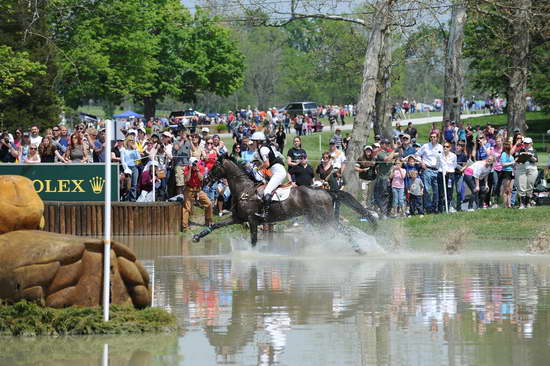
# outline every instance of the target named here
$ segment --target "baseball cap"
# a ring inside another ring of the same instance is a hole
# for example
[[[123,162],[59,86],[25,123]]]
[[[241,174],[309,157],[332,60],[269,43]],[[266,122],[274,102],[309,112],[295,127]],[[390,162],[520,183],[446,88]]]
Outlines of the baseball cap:
[[[381,138],[381,136],[379,135],[375,135],[374,138],[376,140],[380,140]]]
[[[372,146],[368,145],[365,145],[363,148],[363,150],[369,150],[367,149],[373,150]]]
[[[410,139],[410,135],[405,133],[400,136],[404,138]]]
[[[127,133],[128,134],[132,134],[137,135],[137,131],[134,129],[129,129]]]
[[[201,132],[205,132],[209,133],[209,128],[205,127],[204,126],[201,130]]]
[[[379,146],[380,148],[380,144],[378,143],[374,143],[373,146],[378,148]]]
[[[329,145],[335,145],[336,143],[337,142],[333,139],[331,139],[329,143]]]
[[[198,159],[195,157],[190,157],[189,159],[189,163],[192,164],[196,163],[197,161],[198,163]]]
[[[523,140],[524,144],[532,144],[533,142],[532,138],[528,137],[527,137]]]
[[[520,132],[520,129],[516,127],[517,128],[514,128],[513,132]]]
[[[144,133],[146,133],[146,130],[142,127],[138,128],[138,131],[140,131]]]
[[[171,139],[172,135],[169,131],[165,131],[162,133],[163,136],[170,137]]]
[[[381,139],[381,144],[388,144],[391,142],[387,139],[385,137],[382,141]]]

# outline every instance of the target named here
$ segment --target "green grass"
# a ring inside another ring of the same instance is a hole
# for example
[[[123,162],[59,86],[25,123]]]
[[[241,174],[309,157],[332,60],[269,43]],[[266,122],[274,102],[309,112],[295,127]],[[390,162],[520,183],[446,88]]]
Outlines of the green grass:
[[[176,329],[176,318],[171,314],[160,308],[147,308],[143,310],[138,310],[132,307],[110,306],[110,322],[103,322],[103,311],[101,307],[73,307],[58,309],[43,307],[33,303],[23,301],[12,305],[0,305],[0,335],[28,336],[47,335],[96,335],[119,334],[136,334],[152,332],[168,332]]]

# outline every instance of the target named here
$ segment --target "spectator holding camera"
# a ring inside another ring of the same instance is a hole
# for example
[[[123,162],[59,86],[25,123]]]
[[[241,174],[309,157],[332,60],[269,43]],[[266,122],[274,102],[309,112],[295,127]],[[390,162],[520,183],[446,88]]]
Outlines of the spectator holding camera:
[[[520,210],[529,207],[533,194],[534,185],[538,174],[538,170],[537,166],[538,158],[536,150],[533,147],[533,140],[529,137],[523,138],[523,146],[519,146],[515,151],[514,158],[515,156],[515,175],[518,182],[518,192],[520,199]]]
[[[0,136],[0,163],[11,163],[15,162],[18,157],[18,153],[16,148],[14,144],[10,143],[8,133],[2,133]]]
[[[185,166],[183,171],[185,184],[184,193],[184,201],[182,219],[183,231],[190,231],[189,224],[189,217],[192,213],[193,202],[196,200],[205,211],[205,225],[209,227],[212,223],[212,204],[205,192],[201,190],[205,173],[205,167],[196,157],[191,157],[189,160],[189,165]]]

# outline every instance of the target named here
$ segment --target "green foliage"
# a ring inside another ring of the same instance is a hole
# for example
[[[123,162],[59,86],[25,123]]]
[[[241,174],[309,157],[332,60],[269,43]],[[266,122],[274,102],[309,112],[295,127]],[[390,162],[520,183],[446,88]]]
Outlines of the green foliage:
[[[550,113],[550,42],[546,42],[541,45],[534,48],[532,52],[531,69],[529,83],[529,87],[536,103],[541,106],[545,112]]]
[[[30,60],[27,52],[14,52],[9,46],[0,45],[0,105],[6,103],[7,99],[13,96],[20,95],[24,95],[28,96],[33,85],[32,77],[45,75],[45,69],[44,65]]]
[[[2,58],[2,70],[11,69],[10,74],[16,77],[16,90],[11,91],[9,96],[4,92],[0,99],[0,122],[3,126],[11,129],[15,127],[27,127],[34,123],[40,126],[48,125],[57,120],[61,109],[60,99],[53,87],[56,70],[55,60],[56,54],[55,49],[49,41],[49,31],[46,17],[40,16],[36,18],[34,14],[44,14],[47,2],[28,2],[20,0],[2,0],[0,4],[0,46],[4,46],[1,53],[8,58]],[[1,89],[14,82],[2,78],[3,74],[0,78]],[[6,46],[12,50],[9,52]],[[12,74],[17,71],[17,75]]]
[[[11,305],[0,305],[0,335],[30,336],[43,335],[81,335],[104,334],[123,334],[173,331],[176,327],[176,321],[174,316],[159,308],[147,308],[143,310],[138,310],[131,307],[111,306],[109,322],[103,322],[102,308],[73,307],[62,309],[52,309],[24,301]]]

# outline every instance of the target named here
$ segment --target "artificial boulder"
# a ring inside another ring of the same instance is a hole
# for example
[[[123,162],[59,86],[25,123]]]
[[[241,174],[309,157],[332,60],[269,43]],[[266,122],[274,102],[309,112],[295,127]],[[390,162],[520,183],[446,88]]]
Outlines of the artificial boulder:
[[[41,229],[44,225],[43,210],[44,212],[44,205],[38,194],[35,192],[33,184],[31,180],[25,177],[12,175],[0,175],[0,234],[6,233],[11,231],[29,229]]]
[[[102,240],[72,236],[33,230],[19,230],[0,235],[0,299],[11,303],[24,299],[52,307],[59,308],[73,305],[82,306],[98,306],[102,305],[103,275],[103,256],[104,244]],[[110,270],[111,284],[111,304],[124,305],[133,305],[139,309],[151,305],[151,294],[148,274],[130,249],[118,242],[111,241],[111,266]]]

